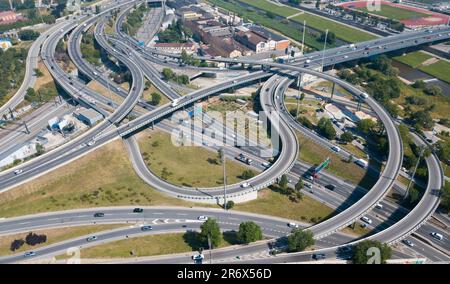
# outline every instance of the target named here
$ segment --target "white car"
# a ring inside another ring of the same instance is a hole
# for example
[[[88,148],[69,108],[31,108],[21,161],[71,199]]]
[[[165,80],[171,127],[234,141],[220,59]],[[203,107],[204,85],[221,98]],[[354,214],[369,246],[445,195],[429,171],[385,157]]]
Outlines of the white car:
[[[331,149],[336,152],[340,152],[341,151],[340,147],[336,146],[332,146]]]
[[[443,239],[443,235],[439,233],[435,232],[432,232],[430,235],[434,238],[438,240],[442,240]]]
[[[270,167],[270,163],[266,162],[264,162],[261,164],[265,169],[266,167],[266,169]]]
[[[312,184],[308,183],[306,183],[305,181],[304,186],[311,189],[312,188]]]
[[[17,169],[19,170],[15,170],[14,173],[16,175],[20,174],[24,171],[21,169]]]
[[[198,219],[200,221],[207,221],[208,219],[208,217],[203,215],[201,216],[199,216]]]
[[[372,222],[373,221],[369,218],[365,216],[364,215],[361,219],[362,221],[368,224],[371,224]]]
[[[95,144],[95,140],[93,140],[87,143],[89,144],[86,145],[91,146]]]
[[[97,238],[96,236],[93,236],[89,237],[85,240],[88,242],[94,241],[98,239]]]
[[[374,206],[378,209],[383,209],[383,205],[379,203],[378,203]]]
[[[204,259],[204,255],[202,254],[196,254],[198,255],[193,255],[192,258],[194,260],[200,260]]]
[[[288,227],[293,228],[299,228],[299,225],[295,223],[291,222],[289,224],[288,222]]]
[[[246,188],[250,186],[250,184],[246,182],[245,182],[242,184],[241,185],[242,188]]]
[[[410,240],[406,239],[402,240],[402,242],[406,245],[410,247],[414,247],[414,245]]]
[[[314,180],[313,176],[310,175],[306,177],[308,180],[313,181]]]

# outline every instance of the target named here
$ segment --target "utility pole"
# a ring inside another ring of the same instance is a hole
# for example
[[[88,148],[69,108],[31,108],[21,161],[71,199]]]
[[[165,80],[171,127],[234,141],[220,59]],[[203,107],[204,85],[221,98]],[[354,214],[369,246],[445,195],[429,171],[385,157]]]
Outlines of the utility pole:
[[[328,34],[328,29],[326,29],[325,39],[324,43],[324,47],[322,57],[322,71],[323,73],[324,65],[324,60],[326,47]]]
[[[403,199],[406,199],[408,197],[410,188],[412,184],[416,171],[419,165],[421,159],[426,148],[425,146],[421,146],[419,156],[414,169],[413,174],[412,174],[407,187],[406,189],[405,196],[404,194]]]
[[[208,239],[209,253],[210,257],[209,258],[210,264],[212,264],[212,255],[211,248],[212,250],[211,241],[211,236],[212,235],[208,234]]]
[[[305,20],[304,20],[302,40],[302,45],[301,52],[302,56],[304,54],[305,38],[306,22]]]
[[[299,103],[301,95],[301,82],[302,78],[301,77],[301,72],[299,76],[298,86],[299,90],[297,98],[297,104],[296,115],[296,119],[298,118],[299,112]]]
[[[221,149],[218,151],[222,151],[222,157],[223,171],[223,175],[224,193],[224,207],[225,211],[227,210],[227,206],[226,191],[227,182],[226,181],[226,159],[224,151]]]

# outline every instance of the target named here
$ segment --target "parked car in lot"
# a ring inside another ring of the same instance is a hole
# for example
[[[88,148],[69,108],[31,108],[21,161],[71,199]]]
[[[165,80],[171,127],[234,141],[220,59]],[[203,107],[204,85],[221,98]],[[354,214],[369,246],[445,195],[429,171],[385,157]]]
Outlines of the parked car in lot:
[[[307,188],[311,189],[312,188],[312,184],[305,182],[304,181],[304,186]]]
[[[383,205],[380,203],[378,203],[374,206],[378,209],[383,209]]]

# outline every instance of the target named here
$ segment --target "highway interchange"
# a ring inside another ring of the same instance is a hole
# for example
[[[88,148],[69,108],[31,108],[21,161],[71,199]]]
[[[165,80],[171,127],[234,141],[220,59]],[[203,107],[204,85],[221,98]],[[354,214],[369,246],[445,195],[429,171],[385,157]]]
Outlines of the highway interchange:
[[[223,193],[222,189],[203,189],[199,191],[169,184],[152,174],[143,162],[133,134],[157,121],[160,128],[170,131],[173,126],[162,120],[175,111],[224,90],[270,77],[261,89],[261,104],[266,113],[281,113],[277,131],[281,138],[281,152],[274,164],[267,170],[248,181],[252,185],[251,189],[244,189],[238,184],[227,186],[228,198],[264,188],[273,183],[283,174],[290,172],[297,178],[305,174],[305,165],[297,162],[298,144],[293,128],[298,129],[298,125],[285,110],[282,99],[287,88],[292,81],[292,73],[287,76],[281,70],[304,74],[310,74],[334,82],[360,98],[361,90],[332,76],[305,67],[305,60],[312,60],[311,65],[323,63],[327,66],[364,57],[368,51],[372,55],[440,39],[444,33],[449,38],[449,29],[430,32],[426,31],[395,36],[395,40],[387,38],[358,44],[355,50],[344,47],[312,54],[295,60],[294,66],[269,62],[257,62],[249,60],[207,59],[232,64],[262,65],[266,71],[258,71],[190,94],[181,98],[176,108],[168,104],[157,109],[139,100],[143,89],[145,77],[172,100],[180,96],[164,81],[159,74],[144,58],[162,62],[157,56],[169,56],[150,49],[133,50],[125,42],[136,45],[132,38],[120,31],[120,26],[131,7],[129,3],[140,1],[130,1],[119,5],[126,7],[119,15],[115,28],[117,38],[107,38],[103,31],[102,16],[108,14],[108,10],[98,15],[76,19],[58,27],[43,43],[41,57],[59,85],[79,103],[95,109],[104,115],[104,121],[81,136],[55,150],[19,166],[23,173],[19,175],[14,175],[15,168],[1,174],[0,190],[5,191],[21,183],[28,181],[71,161],[114,139],[123,137],[136,171],[140,177],[154,188],[176,197],[198,201],[204,199],[221,200]],[[395,122],[383,108],[373,99],[369,97],[364,101],[378,116],[385,126],[389,142],[389,156],[379,180],[369,192],[361,192],[351,200],[334,217],[309,227],[318,241],[318,246],[328,253],[335,253],[336,247],[352,241],[350,237],[337,232],[369,212],[380,202],[392,186],[400,171],[403,154],[402,143]],[[420,228],[436,209],[439,199],[435,191],[442,186],[443,174],[436,157],[432,155],[426,160],[430,176],[426,192],[416,207],[389,226],[378,228],[378,232],[370,237],[388,243],[398,242]],[[94,36],[102,48],[126,66],[132,74],[133,83],[128,94],[97,71],[82,58],[79,46],[83,32],[96,23]],[[111,104],[105,98],[86,87],[83,81],[71,77],[59,67],[53,56],[58,40],[71,31],[68,47],[70,57],[81,73],[125,98],[121,105]],[[196,216],[215,214],[224,229],[237,229],[237,222],[228,224],[225,219],[234,214],[246,214],[234,212],[218,212],[208,209],[190,212],[189,218],[178,218],[164,209],[164,219],[180,221],[161,225],[160,232],[180,230],[180,223],[185,222],[189,229],[199,227]],[[269,221],[270,217],[258,217],[266,236],[279,238],[289,233],[286,220]],[[21,223],[13,222],[16,227],[10,229],[9,220],[0,222],[0,233],[15,231],[25,231],[33,228],[24,225],[30,223],[37,228],[51,227],[51,225],[32,218]],[[37,250],[39,257],[54,255],[70,247],[83,245],[84,237],[70,242]],[[296,262],[311,256],[309,251],[275,258],[262,257],[260,262]],[[111,241],[123,236],[141,234],[138,226],[104,234],[104,240]],[[242,249],[242,254],[250,254],[268,249],[265,243]],[[345,200],[356,186],[350,185],[347,192],[343,186],[340,193]],[[0,259],[5,262],[22,261],[22,255]],[[129,213],[119,212],[115,223],[120,219],[130,221]],[[431,258],[445,261],[446,255],[435,251]],[[228,259],[234,251],[216,255],[214,259]],[[325,192],[324,196],[335,203],[334,209],[341,207],[342,202],[337,202],[335,197],[330,198]],[[131,113],[139,115],[136,119],[119,124]],[[88,224],[93,219],[84,214],[79,224]],[[178,256],[163,258],[168,262],[177,262]],[[51,219],[77,218],[71,215],[64,217],[55,216]],[[94,139],[96,143],[91,148],[85,145]],[[316,139],[323,140],[314,133],[308,133]],[[152,233],[158,232],[160,227],[157,225]],[[237,150],[230,150],[230,158]],[[90,97],[100,103],[93,104]],[[278,117],[268,115],[272,121]],[[207,191],[209,196],[204,196],[203,190]],[[185,256],[178,261],[186,262]],[[330,247],[328,237],[334,245]],[[176,64],[176,59],[168,64]],[[425,143],[417,138],[417,143]],[[75,211],[74,216],[81,216]],[[245,216],[246,219],[257,218]]]

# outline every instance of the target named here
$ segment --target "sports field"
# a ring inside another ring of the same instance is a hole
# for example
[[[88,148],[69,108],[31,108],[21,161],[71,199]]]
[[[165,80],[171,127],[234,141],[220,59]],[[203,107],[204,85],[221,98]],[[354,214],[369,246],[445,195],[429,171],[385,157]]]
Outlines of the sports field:
[[[378,15],[387,18],[389,18],[401,21],[402,20],[412,19],[415,18],[427,17],[430,15],[414,11],[408,10],[393,6],[384,4],[382,4],[380,10],[378,11],[374,11],[371,9],[366,8],[368,7],[360,7],[355,9],[372,14]]]
[[[386,1],[381,1],[378,5],[380,6],[371,6],[373,2],[367,1],[353,1],[340,4],[340,6],[350,9],[361,11],[382,17],[399,21],[408,27],[429,26],[446,24],[450,16],[407,5],[394,3]]]
[[[334,21],[328,20],[322,17],[307,13],[305,13],[296,16],[290,19],[296,22],[303,23],[303,21],[306,21],[306,25],[312,28],[320,31],[324,31],[327,29],[335,34],[339,38],[345,41],[350,42],[360,42],[369,40],[377,38],[375,35],[364,32],[346,25],[344,25]]]
[[[288,17],[295,14],[301,12],[298,10],[294,9],[290,7],[279,4],[279,5],[273,3],[266,0],[238,0],[238,1],[254,7],[260,9],[276,14],[283,17]]]

